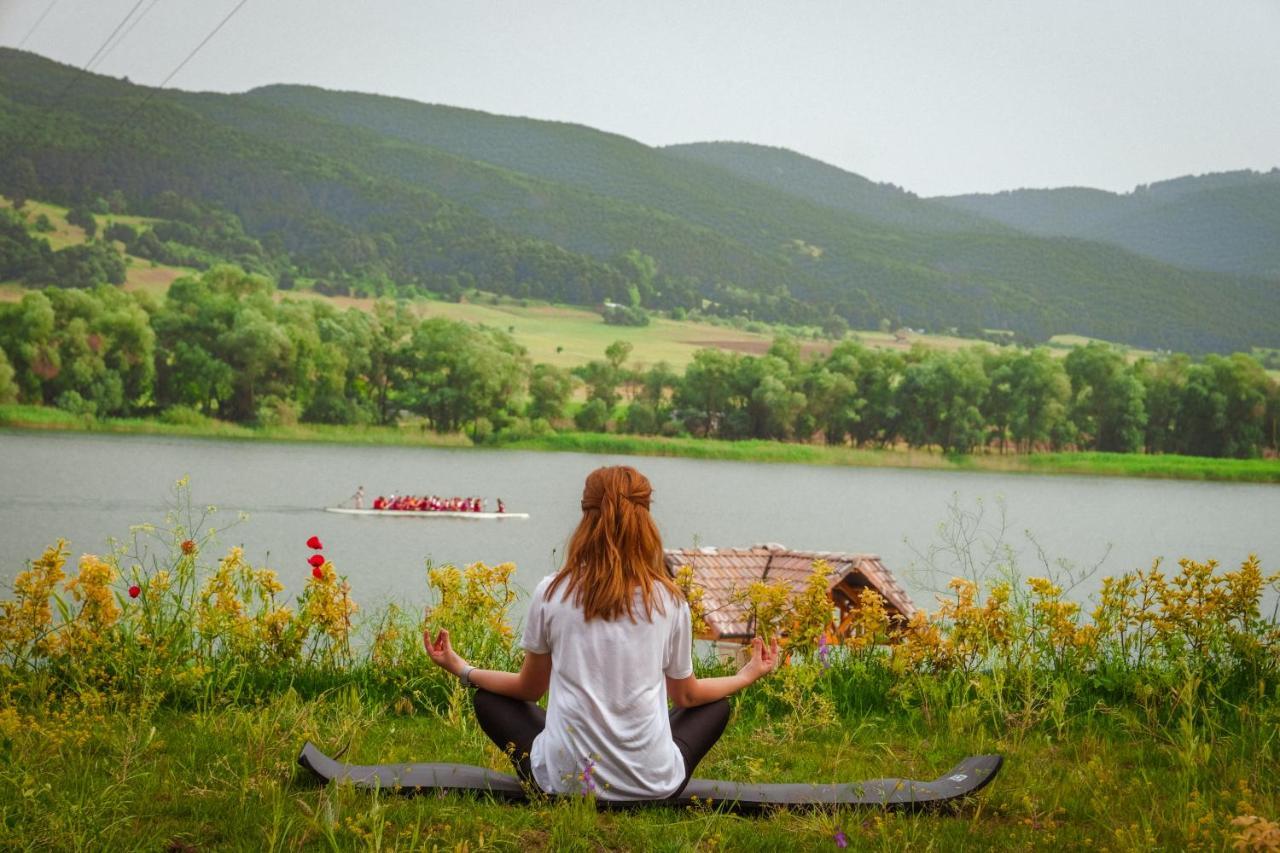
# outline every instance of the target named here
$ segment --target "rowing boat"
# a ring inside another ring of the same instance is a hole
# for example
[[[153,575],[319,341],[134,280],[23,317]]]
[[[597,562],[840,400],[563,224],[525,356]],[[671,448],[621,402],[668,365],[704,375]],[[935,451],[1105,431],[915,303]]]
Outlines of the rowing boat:
[[[452,518],[477,520],[529,519],[529,513],[513,512],[485,512],[430,510],[404,510],[362,509],[343,507],[325,507],[326,511],[335,513],[364,516],[431,518]]]

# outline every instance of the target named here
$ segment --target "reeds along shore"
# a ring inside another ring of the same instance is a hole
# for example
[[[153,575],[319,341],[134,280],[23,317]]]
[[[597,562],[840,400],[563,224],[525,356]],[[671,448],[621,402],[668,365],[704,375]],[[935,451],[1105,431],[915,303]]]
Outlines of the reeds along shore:
[[[235,846],[238,832],[275,838],[274,846],[398,847],[411,844],[529,846],[582,837],[610,847],[686,846],[763,847],[786,838],[875,848],[978,840],[991,845],[1273,849],[1279,838],[1280,625],[1262,606],[1280,593],[1280,578],[1252,558],[1230,569],[1190,560],[1135,570],[1107,580],[1089,606],[1069,600],[1053,577],[955,578],[930,612],[896,624],[869,594],[851,635],[839,641],[830,631],[824,566],[797,596],[763,582],[741,592],[762,633],[783,636],[789,660],[775,675],[736,697],[734,721],[704,769],[720,778],[829,781],[883,775],[926,776],[966,752],[1001,751],[1011,759],[998,785],[953,815],[780,814],[754,825],[707,810],[682,817],[602,816],[561,803],[519,807],[428,798],[404,801],[307,786],[290,767],[303,738],[336,748],[350,743],[354,760],[451,760],[505,767],[471,720],[465,690],[424,660],[421,631],[444,626],[472,663],[509,669],[519,663],[512,565],[428,566],[424,612],[415,601],[369,613],[357,608],[357,592],[318,548],[299,543],[299,562],[316,555],[292,598],[278,575],[235,549],[215,551],[209,508],[195,507],[182,483],[164,529],[141,525],[117,551],[73,559],[66,542],[54,543],[17,577],[0,619],[0,843],[32,846],[189,842],[192,825],[213,831],[217,846]],[[698,621],[703,601],[690,572],[679,576]],[[722,672],[725,665],[704,659],[701,674]]]

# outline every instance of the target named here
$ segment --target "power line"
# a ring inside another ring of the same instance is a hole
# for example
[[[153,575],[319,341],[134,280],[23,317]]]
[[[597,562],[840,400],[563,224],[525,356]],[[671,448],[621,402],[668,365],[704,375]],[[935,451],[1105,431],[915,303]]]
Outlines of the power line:
[[[163,88],[225,25],[232,19],[249,0],[241,0],[219,23],[179,64],[160,84],[158,88]]]
[[[67,83],[46,109],[51,110],[59,106],[69,92],[88,72],[89,67],[99,56],[107,45],[133,15],[144,0],[137,0],[126,16],[122,19],[85,64]]]
[[[179,73],[182,69],[240,10],[249,0],[241,0],[170,73],[158,86],[150,89],[144,98],[125,118],[116,128],[115,133],[119,132],[151,99],[158,92],[175,76]]]
[[[66,97],[76,85],[88,72],[88,68],[99,56],[105,48],[134,14],[145,0],[138,0],[121,20],[84,65],[73,75],[47,106],[42,108],[43,112],[50,113],[62,104]],[[21,151],[24,145],[33,140],[37,132],[38,122],[26,122],[26,132],[21,144],[16,148]],[[55,5],[51,3],[45,14]]]
[[[100,66],[107,58],[130,34],[140,21],[148,15],[155,7],[160,0],[151,0],[151,3],[129,23],[128,27],[110,45],[98,58],[95,62],[91,63],[91,71],[94,66]]]
[[[135,13],[145,0],[137,0],[126,16],[120,21],[112,32],[93,54],[85,65],[81,70],[81,74],[74,78],[72,83],[79,79],[99,57],[110,42],[114,39],[117,34]]]
[[[44,11],[35,22],[22,39],[17,46],[20,50],[24,46],[33,33],[38,29],[55,5],[57,4],[58,0],[50,0]]]

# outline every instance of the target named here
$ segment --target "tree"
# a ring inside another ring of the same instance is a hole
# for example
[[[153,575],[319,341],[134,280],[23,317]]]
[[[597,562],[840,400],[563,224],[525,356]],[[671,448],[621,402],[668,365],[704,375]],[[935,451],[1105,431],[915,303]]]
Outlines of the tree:
[[[1147,453],[1176,452],[1181,442],[1180,436],[1181,410],[1190,361],[1186,356],[1178,355],[1162,361],[1143,360],[1134,365],[1135,374],[1144,387],[1144,400],[1147,413],[1143,444]]]
[[[529,382],[529,396],[530,400],[526,413],[530,420],[540,418],[552,423],[564,417],[564,412],[572,392],[573,378],[569,372],[546,363],[538,363],[532,367]]]
[[[671,367],[666,361],[659,361],[639,377],[640,388],[638,394],[639,399],[648,402],[656,408],[666,404],[668,391],[674,389],[680,381],[681,377]]]
[[[17,387],[13,380],[15,373],[4,350],[0,347],[0,404],[14,402],[17,397]]]
[[[440,318],[429,318],[414,328],[406,353],[405,400],[411,410],[423,415],[438,432],[454,432],[468,425],[475,428],[481,419],[499,428],[523,403],[522,392],[527,385],[528,360],[524,352],[507,334],[494,330],[474,329],[464,324]]]
[[[650,321],[649,315],[643,308],[636,306],[607,306],[603,312],[603,319],[606,324],[613,325],[642,327],[649,325]]]
[[[104,230],[104,237],[109,240],[118,241],[124,243],[127,247],[136,241],[138,237],[136,230],[128,224],[115,221],[110,221]]]
[[[1085,346],[1073,349],[1064,362],[1072,387],[1072,416],[1084,439],[1090,441],[1094,450],[1117,452],[1132,452],[1142,446],[1146,422],[1143,385],[1126,366],[1122,354],[1109,345],[1093,342]]]
[[[32,161],[26,157],[20,156],[13,159],[11,163],[7,190],[14,209],[21,210],[29,199],[39,192],[39,181]]]
[[[276,393],[291,369],[291,344],[274,323],[277,311],[271,281],[261,276],[252,276],[233,266],[216,266],[198,277],[183,277],[172,283],[161,308],[152,319],[157,338],[156,394],[160,406],[180,404],[200,407],[204,413],[238,421],[251,421],[257,417],[257,396],[261,393]],[[235,348],[242,344],[249,348],[243,353]],[[271,360],[289,358],[282,364]]]
[[[0,304],[0,342],[14,371],[19,400],[28,403],[47,403],[44,394],[44,383],[56,377],[61,371],[60,353],[55,339],[56,315],[48,296],[42,292],[27,292],[18,304]]]
[[[604,432],[606,427],[609,414],[609,409],[601,399],[594,399],[587,402],[574,416],[575,427],[580,430],[586,432]]]
[[[83,229],[87,238],[91,239],[95,236],[97,228],[96,220],[91,211],[86,206],[78,205],[69,209],[65,220],[71,225],[77,226]]]
[[[630,304],[633,308],[642,305],[652,305],[656,292],[655,283],[658,273],[658,264],[654,258],[633,248],[620,256],[616,263],[617,266],[632,286],[629,292]]]
[[[734,398],[737,402],[728,422],[731,432],[730,437],[743,438],[789,439],[793,436],[797,420],[805,408],[806,401],[803,393],[793,388],[792,364],[784,357],[773,353],[778,347],[777,343],[764,358],[745,357],[738,360],[734,377]]]
[[[1188,366],[1182,391],[1179,419],[1179,452],[1202,456],[1226,456],[1244,458],[1258,455],[1266,440],[1265,429],[1269,379],[1260,364],[1242,353],[1227,358],[1210,354],[1202,364]]]
[[[854,442],[859,446],[875,445],[886,446],[895,441],[898,435],[902,417],[897,392],[906,368],[903,355],[892,351],[863,350],[855,344],[845,343],[837,347],[830,363],[834,366],[839,364],[833,357],[849,346],[854,352],[861,351],[860,355],[850,361],[856,367],[855,374],[856,390],[853,396],[860,404],[846,406],[847,421],[850,425],[849,432]]]
[[[374,305],[373,318],[369,328],[368,370],[367,377],[371,399],[377,423],[385,425],[395,421],[394,389],[401,384],[407,365],[407,342],[412,325],[412,318],[402,302],[380,301]]]
[[[610,361],[593,360],[577,368],[573,372],[586,384],[588,400],[600,400],[610,411],[616,406],[620,398],[617,387],[621,378],[619,369]]]
[[[675,392],[675,405],[684,412],[685,426],[692,432],[707,436],[719,434],[728,413],[732,379],[735,372],[735,357],[728,353],[713,349],[701,349],[696,352]]]
[[[1010,428],[1018,398],[1014,377],[1021,354],[1007,350],[984,351],[984,369],[988,376],[988,389],[982,408],[982,415],[990,430],[991,435],[998,440],[1001,454],[1005,452]]]
[[[848,323],[841,315],[834,313],[830,313],[821,321],[821,329],[824,336],[834,340],[842,340],[848,333],[850,328]]]
[[[658,414],[653,405],[643,400],[633,400],[627,408],[626,415],[622,424],[622,430],[628,433],[646,435],[651,435],[657,433],[659,427]]]
[[[1074,426],[1070,420],[1071,384],[1062,363],[1045,348],[1041,347],[1015,357],[1009,377],[1013,402],[1009,424],[1011,437],[1022,452],[1031,452],[1038,444],[1047,444],[1051,447],[1058,448],[1074,440]]]
[[[920,447],[937,444],[945,452],[968,452],[982,442],[984,422],[981,411],[988,384],[980,356],[972,349],[950,355],[933,351],[907,367],[897,393],[901,415],[901,433],[910,445]]]
[[[606,347],[605,352],[606,359],[615,370],[620,370],[622,366],[633,350],[634,345],[630,342],[622,340],[617,340]]]

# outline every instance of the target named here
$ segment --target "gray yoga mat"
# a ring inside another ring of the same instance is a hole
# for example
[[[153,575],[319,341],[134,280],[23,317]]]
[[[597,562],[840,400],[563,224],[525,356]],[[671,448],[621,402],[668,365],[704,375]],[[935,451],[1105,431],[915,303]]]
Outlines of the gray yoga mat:
[[[928,781],[888,778],[832,784],[783,783],[775,784],[692,779],[678,797],[668,799],[613,801],[598,799],[599,806],[618,807],[706,804],[745,808],[797,805],[820,806],[851,805],[891,807],[922,807],[940,804],[976,793],[990,782],[1002,767],[1003,757],[997,754],[967,757],[938,779]],[[332,759],[309,742],[304,745],[297,762],[324,781],[346,781],[359,788],[406,793],[449,791],[471,791],[514,800],[526,799],[527,791],[514,776],[466,764],[419,762],[378,765],[355,765]]]

